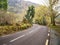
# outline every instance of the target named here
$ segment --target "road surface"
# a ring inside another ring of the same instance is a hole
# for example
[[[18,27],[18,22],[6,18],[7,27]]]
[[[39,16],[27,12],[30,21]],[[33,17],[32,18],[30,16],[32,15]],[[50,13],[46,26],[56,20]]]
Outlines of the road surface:
[[[0,45],[46,45],[46,41],[48,37],[48,27],[38,25],[34,24],[32,27],[23,31],[22,31],[12,34],[0,37]]]

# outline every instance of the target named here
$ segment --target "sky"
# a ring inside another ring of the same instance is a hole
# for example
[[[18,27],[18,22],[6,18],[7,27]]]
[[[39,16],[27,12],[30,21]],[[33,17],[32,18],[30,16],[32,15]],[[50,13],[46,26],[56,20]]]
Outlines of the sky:
[[[24,1],[29,1],[35,3],[42,5],[50,6],[49,5],[49,0],[26,0]],[[60,4],[60,0],[59,1],[58,3],[55,7],[59,6],[59,8],[56,10],[60,12]]]
[[[41,4],[39,5],[44,5],[48,6],[49,2],[48,0],[24,0],[26,1],[30,1],[34,3]]]

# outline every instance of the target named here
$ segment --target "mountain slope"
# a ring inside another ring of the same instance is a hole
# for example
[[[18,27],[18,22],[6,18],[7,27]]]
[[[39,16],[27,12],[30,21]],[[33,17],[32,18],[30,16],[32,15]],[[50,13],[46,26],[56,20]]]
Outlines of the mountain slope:
[[[8,11],[16,13],[22,13],[22,12],[27,10],[28,6],[32,5],[37,6],[39,5],[28,1],[20,0],[8,0]]]

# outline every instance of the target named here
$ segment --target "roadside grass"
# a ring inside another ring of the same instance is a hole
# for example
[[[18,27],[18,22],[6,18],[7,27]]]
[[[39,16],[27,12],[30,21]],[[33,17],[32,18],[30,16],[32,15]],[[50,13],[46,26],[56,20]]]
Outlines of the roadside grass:
[[[22,24],[18,26],[16,25],[9,26],[11,25],[0,26],[0,36],[10,34],[16,32],[21,31],[28,28],[32,26],[31,24]]]
[[[57,26],[50,26],[51,28],[59,33],[60,33],[60,25],[55,25]]]

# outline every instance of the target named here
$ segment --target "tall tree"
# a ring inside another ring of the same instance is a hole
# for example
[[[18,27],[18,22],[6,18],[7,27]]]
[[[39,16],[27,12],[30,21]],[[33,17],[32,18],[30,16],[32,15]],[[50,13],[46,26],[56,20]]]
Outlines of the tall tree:
[[[35,9],[33,5],[29,7],[27,11],[27,15],[26,13],[25,17],[28,21],[30,23],[34,22],[33,21],[34,15],[35,13]]]
[[[56,14],[53,9],[53,6],[58,3],[59,0],[49,0],[49,2],[50,6],[49,6],[51,13],[51,24],[54,25],[55,25],[55,18],[60,15],[55,16],[57,15]]]
[[[7,0],[0,0],[0,9],[7,10]]]
[[[47,20],[49,20],[50,23],[50,19],[48,19],[50,16],[51,14],[49,8],[46,6],[41,5],[41,6],[35,8],[35,17],[34,17],[34,21],[36,21],[37,23],[44,25],[48,24],[48,21]],[[47,17],[49,17],[47,18]]]

